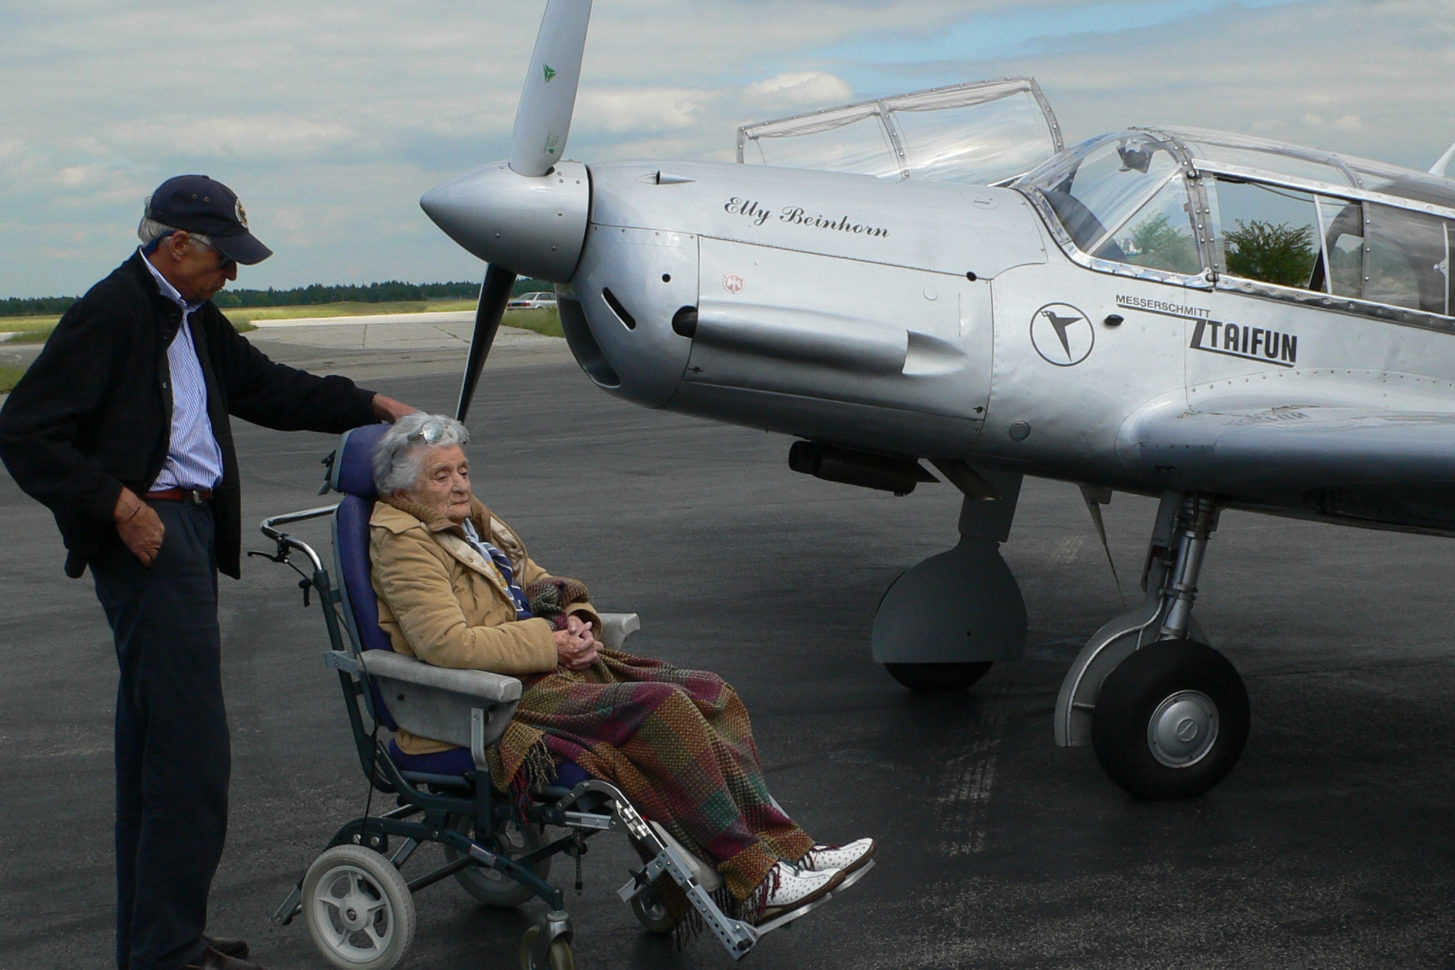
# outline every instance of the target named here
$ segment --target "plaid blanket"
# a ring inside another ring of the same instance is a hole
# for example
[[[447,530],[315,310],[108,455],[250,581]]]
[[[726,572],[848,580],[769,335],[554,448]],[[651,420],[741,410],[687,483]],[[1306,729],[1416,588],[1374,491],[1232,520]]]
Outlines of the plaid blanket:
[[[521,703],[499,746],[491,752],[493,780],[504,790],[549,781],[557,764],[567,760],[620,788],[644,816],[665,826],[677,840],[719,870],[734,901],[748,901],[779,859],[798,860],[812,847],[814,841],[771,801],[746,709],[734,689],[714,673],[674,667],[661,661],[604,649],[595,666],[582,672],[558,671],[526,680]]]

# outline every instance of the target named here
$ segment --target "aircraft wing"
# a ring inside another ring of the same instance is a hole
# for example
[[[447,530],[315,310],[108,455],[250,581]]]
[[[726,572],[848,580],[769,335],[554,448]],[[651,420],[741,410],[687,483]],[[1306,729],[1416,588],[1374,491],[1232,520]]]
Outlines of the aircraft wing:
[[[1213,494],[1235,503],[1360,520],[1365,524],[1445,531],[1455,528],[1455,412],[1375,411],[1365,408],[1330,406],[1242,407],[1194,411],[1155,405],[1131,415],[1118,435],[1118,456],[1124,465],[1163,481],[1172,489]]]

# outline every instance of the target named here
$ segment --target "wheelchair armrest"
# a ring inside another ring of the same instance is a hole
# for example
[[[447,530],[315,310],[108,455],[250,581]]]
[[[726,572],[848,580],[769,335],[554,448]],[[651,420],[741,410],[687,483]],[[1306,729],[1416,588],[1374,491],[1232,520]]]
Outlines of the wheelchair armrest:
[[[628,637],[640,629],[640,620],[637,613],[602,613],[600,616],[603,628],[601,639],[606,646],[614,650],[620,650]]]
[[[391,716],[400,727],[416,735],[470,748],[476,757],[477,765],[483,766],[483,748],[497,741],[507,726],[519,703],[522,687],[518,679],[485,671],[437,667],[404,655],[382,650],[366,650],[359,655],[366,674],[377,681],[380,692]]]

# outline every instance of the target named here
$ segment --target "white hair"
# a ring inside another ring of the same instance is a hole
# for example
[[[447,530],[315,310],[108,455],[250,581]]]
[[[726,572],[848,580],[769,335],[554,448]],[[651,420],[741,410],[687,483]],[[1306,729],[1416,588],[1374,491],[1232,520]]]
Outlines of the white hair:
[[[373,453],[373,477],[376,490],[381,497],[408,490],[418,482],[426,455],[435,448],[468,444],[469,432],[462,423],[448,416],[413,412],[402,417],[380,436]]]
[[[147,246],[174,232],[180,231],[175,227],[169,226],[154,219],[147,215],[143,215],[137,230],[137,234],[143,245]],[[213,245],[211,238],[205,234],[188,231],[189,238],[209,246]],[[144,211],[149,213],[151,198],[147,197]]]

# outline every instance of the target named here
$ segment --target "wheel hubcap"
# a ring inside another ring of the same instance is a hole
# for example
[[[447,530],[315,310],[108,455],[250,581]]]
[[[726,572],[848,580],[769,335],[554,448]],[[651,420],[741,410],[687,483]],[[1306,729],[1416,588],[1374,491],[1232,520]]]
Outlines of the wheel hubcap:
[[[335,952],[352,959],[364,960],[376,957],[389,944],[394,932],[392,914],[380,889],[365,872],[351,866],[342,868],[320,885],[314,904],[318,925],[326,927],[325,936]]]
[[[1187,690],[1178,692],[1164,699],[1152,714],[1148,725],[1147,738],[1150,751],[1159,763],[1170,768],[1183,768],[1191,766],[1206,757],[1216,743],[1219,723],[1217,707],[1211,698],[1198,691]]]

